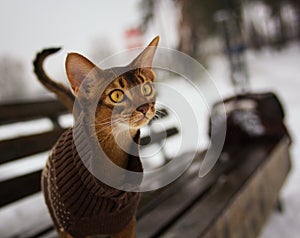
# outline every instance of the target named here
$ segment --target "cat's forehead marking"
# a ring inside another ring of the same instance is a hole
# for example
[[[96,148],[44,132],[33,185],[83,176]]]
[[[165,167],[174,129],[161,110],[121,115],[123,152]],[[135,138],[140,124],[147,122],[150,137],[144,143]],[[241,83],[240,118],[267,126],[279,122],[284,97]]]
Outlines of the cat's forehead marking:
[[[130,84],[130,86],[136,85],[140,82],[137,80],[136,73],[133,71],[129,71],[127,72],[122,76],[124,77],[128,84]]]
[[[136,75],[137,77],[137,78],[140,82],[141,84],[145,83],[146,79],[144,75],[143,76],[140,72]]]
[[[118,83],[119,81],[119,85],[121,88],[125,88],[126,83],[124,78],[122,77],[120,77]]]
[[[147,81],[144,75],[143,75],[139,72],[127,72],[122,75],[115,81],[117,82],[119,87],[124,88],[130,88],[135,87],[141,85],[142,85]]]

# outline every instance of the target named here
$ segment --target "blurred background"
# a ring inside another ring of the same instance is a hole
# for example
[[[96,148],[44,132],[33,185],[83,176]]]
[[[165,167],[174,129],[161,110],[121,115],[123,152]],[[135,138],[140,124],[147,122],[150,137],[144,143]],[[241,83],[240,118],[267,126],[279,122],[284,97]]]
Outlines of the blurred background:
[[[138,0],[116,1],[90,0],[86,1],[32,0],[23,1],[13,0],[1,0],[0,5],[0,28],[1,32],[0,51],[0,103],[31,100],[39,100],[53,96],[42,87],[33,74],[32,62],[37,52],[47,47],[62,47],[61,51],[46,62],[46,70],[52,78],[67,84],[64,68],[64,61],[67,53],[72,51],[79,52],[97,63],[109,56],[127,49],[144,46],[157,34],[161,37],[160,46],[179,50],[198,60],[211,74],[221,95],[225,97],[244,91],[272,91],[278,94],[284,106],[287,115],[286,121],[293,138],[292,156],[293,160],[293,168],[282,194],[285,210],[283,214],[274,212],[260,238],[300,237],[300,192],[298,184],[300,177],[300,163],[296,160],[300,155],[299,143],[300,137],[300,109],[298,105],[300,81],[300,0]],[[0,127],[0,139],[6,138],[12,129]],[[157,80],[173,81],[170,76],[164,76]]]
[[[216,56],[220,57],[226,53],[226,46],[230,45],[231,49],[240,47],[241,51],[246,48],[254,54],[270,52],[277,54],[288,48],[290,44],[298,41],[300,37],[299,22],[300,1],[292,0],[286,1],[282,0],[268,1],[248,0],[180,1],[130,0],[125,3],[113,1],[108,2],[100,1],[77,2],[67,1],[63,3],[59,1],[41,1],[29,0],[24,2],[14,1],[1,1],[1,44],[0,49],[1,99],[6,101],[41,96],[46,93],[33,77],[31,63],[37,52],[46,47],[59,46],[63,48],[63,52],[50,62],[47,68],[54,78],[61,81],[65,80],[64,65],[64,59],[67,52],[74,51],[80,52],[92,60],[98,62],[113,54],[129,48],[144,46],[155,35],[161,35],[160,46],[174,48],[179,50],[191,56],[209,68],[211,59]]]

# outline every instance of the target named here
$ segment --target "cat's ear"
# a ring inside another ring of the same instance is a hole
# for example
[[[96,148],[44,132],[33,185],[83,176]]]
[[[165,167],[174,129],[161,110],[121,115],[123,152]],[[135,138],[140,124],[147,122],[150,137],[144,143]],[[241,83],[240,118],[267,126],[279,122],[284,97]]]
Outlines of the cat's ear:
[[[93,71],[96,67],[93,63],[83,56],[77,53],[69,53],[67,56],[65,64],[67,76],[71,86],[76,96],[82,83],[87,77],[88,75],[90,76],[88,77],[93,76]]]
[[[133,68],[152,68],[152,65],[154,57],[158,44],[159,40],[159,36],[156,36],[144,50],[130,63],[130,66]]]

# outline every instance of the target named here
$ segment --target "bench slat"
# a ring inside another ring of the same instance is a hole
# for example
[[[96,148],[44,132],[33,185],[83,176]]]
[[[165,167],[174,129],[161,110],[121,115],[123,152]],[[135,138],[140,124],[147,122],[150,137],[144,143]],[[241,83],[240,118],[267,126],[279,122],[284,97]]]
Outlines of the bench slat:
[[[0,183],[0,207],[4,206],[15,201],[35,193],[41,190],[41,170],[26,175],[15,178],[1,182]]]
[[[0,105],[0,125],[16,122],[36,119],[39,118],[55,118],[62,114],[67,113],[67,109],[57,100],[47,100],[45,101],[40,101],[20,103],[14,103],[4,104]]]
[[[217,163],[211,172],[206,177],[202,178],[198,178],[198,172],[201,165],[201,159],[197,158],[196,157],[190,168],[198,168],[194,171],[192,171],[192,176],[186,181],[184,177],[190,174],[187,170],[183,176],[167,187],[170,190],[168,196],[163,200],[160,199],[160,193],[157,200],[154,195],[150,196],[155,199],[155,207],[153,206],[147,211],[142,211],[145,215],[138,221],[137,230],[138,237],[143,237],[148,238],[153,237],[157,237],[184,213],[189,207],[203,196],[216,182],[223,173],[228,172],[236,166],[236,161],[229,161],[225,164],[221,163]],[[181,184],[177,187],[175,184]],[[143,200],[141,202],[143,205]]]
[[[222,182],[217,183],[210,192],[206,194],[206,196],[199,200],[197,202],[194,206],[190,208],[188,212],[179,220],[163,235],[160,235],[165,238],[170,237],[174,237],[174,234],[184,234],[188,237],[201,237],[201,236],[210,224],[212,224],[214,219],[219,215],[220,215],[223,209],[233,196],[240,188],[240,182],[244,183],[245,177],[234,183]],[[253,166],[249,166],[249,161],[245,161],[248,168],[245,175],[247,178],[249,175],[249,171],[253,172]],[[258,155],[255,159],[259,158],[261,161],[264,157]],[[223,237],[226,238],[230,238],[225,233]],[[238,167],[235,172],[242,168]]]
[[[26,136],[14,139],[4,141],[0,141],[0,151],[2,151],[1,159],[0,164],[17,160],[30,155],[35,154],[46,151],[52,148],[53,145],[64,131],[64,129],[56,129],[56,130],[49,132],[31,136]],[[7,180],[1,181],[0,186],[1,193],[0,194],[0,207],[24,197],[40,191],[40,176],[41,172],[37,170],[37,172],[26,174],[22,176]],[[167,133],[168,136],[174,135],[177,129],[172,127]],[[160,138],[156,135],[156,139]],[[21,191],[18,187],[22,187]],[[142,140],[146,140],[143,137]]]
[[[227,206],[230,199],[239,191],[236,187],[236,182],[240,182],[240,176],[249,176],[249,163],[256,165],[253,167],[250,166],[250,170],[256,170],[260,163],[266,160],[266,157],[270,157],[270,153],[277,144],[263,145],[254,152],[249,147],[245,148],[235,155],[232,164],[239,162],[237,167],[233,165],[229,166],[230,162],[222,163],[217,164],[213,171],[202,179],[198,179],[197,175],[201,160],[199,157],[195,158],[195,164],[193,163],[189,170],[177,180],[164,189],[164,191],[160,190],[144,194],[138,212],[138,223],[137,227],[138,237],[173,237],[182,236],[185,234],[197,234],[196,236],[190,235],[185,237],[199,237],[201,229],[206,230],[211,224],[210,222],[218,216]],[[217,185],[210,185],[205,189],[205,184],[202,180],[218,179],[219,177],[215,171],[219,169],[223,170],[225,165],[228,176],[236,176],[229,181],[234,181],[234,186],[230,183],[217,183]],[[46,230],[45,228],[39,234],[46,234],[53,229],[49,226]],[[193,211],[199,206],[202,207],[201,213]],[[151,199],[155,200],[153,205],[148,206]],[[278,157],[284,157],[282,152]],[[166,222],[166,216],[170,216],[168,220]],[[179,186],[184,182],[185,186]],[[250,155],[245,157],[245,153]],[[180,224],[180,230],[177,229]],[[254,158],[255,162],[251,162]],[[188,217],[192,214],[192,218]],[[160,223],[164,223],[161,227]],[[243,185],[246,182],[242,181]],[[214,204],[209,206],[207,204]],[[203,190],[202,194],[200,190]],[[162,198],[157,197],[162,196]],[[186,233],[188,231],[191,233]]]
[[[259,205],[259,201],[251,201],[258,194],[254,190],[253,186],[249,184],[252,179],[257,177],[257,173],[259,173],[266,163],[270,160],[274,160],[270,154],[277,147],[269,143],[256,145],[247,146],[240,155],[238,159],[243,159],[239,166],[233,169],[224,180],[216,184],[210,192],[206,194],[203,198],[198,200],[178,221],[173,224],[171,228],[159,236],[166,238],[177,236],[196,237],[204,237],[208,231],[211,231],[207,237],[222,237],[226,238],[235,237],[256,237],[262,225],[255,217],[252,222],[254,210],[260,212],[259,209],[255,210]],[[240,201],[245,203],[243,208],[239,206],[234,212],[238,211],[236,219],[232,219],[226,211],[234,211],[230,208],[233,201],[239,201],[237,198],[243,193],[247,195]],[[284,169],[284,175],[280,179],[280,187],[289,169]],[[243,224],[253,222],[251,229],[246,228]],[[289,163],[289,160],[282,156],[281,159],[285,160],[285,164]],[[261,177],[258,181],[264,181],[265,177]],[[253,207],[251,202],[257,204]],[[267,210],[272,211],[272,206]],[[247,219],[244,217],[247,212]],[[243,233],[238,235],[239,231]],[[268,187],[270,185],[267,181]],[[216,221],[218,218],[218,224]]]
[[[226,222],[227,216],[235,209],[230,210],[232,203],[237,201],[238,196],[243,192],[245,186],[256,174],[267,161],[271,151],[279,145],[275,141],[248,145],[243,148],[237,148],[229,153],[230,160],[225,163],[219,161],[210,173],[205,177],[201,179],[197,176],[203,154],[198,154],[192,165],[182,176],[171,184],[163,188],[143,195],[137,214],[138,219],[137,228],[137,235],[144,238],[157,237],[197,237],[205,235],[206,238],[218,236],[231,237],[234,223],[229,226]],[[49,150],[64,131],[57,122],[58,116],[68,112],[56,99],[40,102],[19,103],[6,105],[0,105],[0,125],[46,117],[52,120],[55,130],[39,134],[21,137],[0,142],[0,165],[42,152]],[[0,208],[30,195],[39,193],[40,189],[41,170],[0,182]],[[178,129],[174,127],[162,132],[154,132],[149,136],[141,138],[141,145],[149,145],[163,141],[168,138],[179,133]],[[26,230],[21,236],[26,237],[38,237],[52,233],[53,229],[50,218],[49,223],[45,222],[44,226]],[[282,163],[282,168],[276,181],[268,181],[267,184],[275,184],[276,190],[273,186],[271,193],[276,196],[289,167]],[[160,113],[160,119],[169,114],[163,108]],[[258,228],[254,226],[250,234],[257,232]],[[183,154],[181,162],[189,155]],[[274,204],[274,199],[269,198],[270,204]],[[254,205],[260,206],[258,199]],[[284,159],[285,150],[280,156]],[[224,174],[226,179],[220,179]],[[281,168],[276,167],[276,172]],[[265,174],[263,178],[269,178]],[[271,210],[271,205],[267,208]],[[241,236],[246,237],[246,233]]]
[[[193,163],[189,169],[189,171],[182,174],[177,180],[172,183],[172,186],[169,185],[159,189],[153,191],[147,192],[142,193],[142,198],[139,204],[139,205],[137,213],[137,218],[140,218],[157,206],[157,204],[161,203],[176,193],[192,179],[197,175],[199,168],[199,164],[203,159],[205,155],[205,150],[204,152],[198,153]],[[187,153],[185,153],[180,157],[187,158],[184,156],[188,156],[191,154]]]
[[[60,136],[66,129],[55,129],[55,130],[48,132],[43,133],[34,135],[20,137],[18,138],[0,141],[0,149],[1,153],[0,158],[0,164],[13,161],[21,158],[39,153],[44,152],[52,148],[55,143]]]

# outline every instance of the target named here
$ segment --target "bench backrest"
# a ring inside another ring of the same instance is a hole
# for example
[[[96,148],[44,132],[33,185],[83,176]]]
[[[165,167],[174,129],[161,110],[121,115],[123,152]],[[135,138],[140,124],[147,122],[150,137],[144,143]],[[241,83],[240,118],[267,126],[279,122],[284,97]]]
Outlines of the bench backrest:
[[[0,105],[0,127],[11,125],[14,123],[22,123],[44,118],[50,119],[52,126],[50,130],[17,137],[6,139],[0,139],[0,168],[9,164],[10,163],[20,161],[26,157],[38,154],[50,150],[60,136],[65,130],[59,122],[59,117],[68,113],[65,107],[59,102],[55,100],[46,100],[48,101],[4,104]],[[28,173],[24,172],[16,176],[10,176],[7,178],[0,177],[0,208],[4,206],[27,196],[31,195],[40,191],[40,187],[41,167]],[[177,128],[172,127],[163,132],[155,132],[148,136],[141,138],[141,144],[144,145],[159,143],[163,140],[178,133]],[[158,113],[161,118],[168,116],[168,113],[165,109],[161,109]]]

